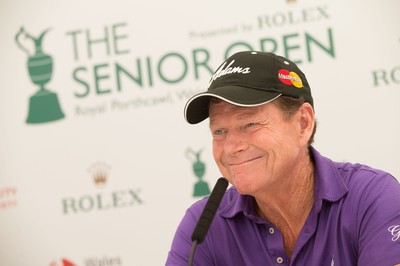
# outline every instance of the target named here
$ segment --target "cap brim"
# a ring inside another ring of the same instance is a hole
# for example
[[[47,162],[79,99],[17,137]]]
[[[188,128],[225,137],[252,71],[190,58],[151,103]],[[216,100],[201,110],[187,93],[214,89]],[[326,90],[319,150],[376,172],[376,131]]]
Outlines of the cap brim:
[[[185,106],[184,113],[186,121],[191,124],[196,124],[206,119],[209,115],[209,102],[212,97],[215,97],[234,105],[244,107],[252,107],[261,105],[269,102],[274,100],[279,97],[283,93],[278,92],[262,90],[258,89],[239,86],[225,86],[213,89],[211,92],[209,91],[198,94],[189,99]]]

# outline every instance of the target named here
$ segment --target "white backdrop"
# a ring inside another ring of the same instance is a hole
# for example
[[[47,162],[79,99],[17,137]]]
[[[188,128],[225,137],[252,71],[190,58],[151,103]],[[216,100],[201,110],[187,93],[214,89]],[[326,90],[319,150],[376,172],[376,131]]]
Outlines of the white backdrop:
[[[364,163],[387,171],[400,178],[399,158],[400,142],[400,59],[399,0],[369,1],[249,1],[245,3],[222,1],[101,1],[0,0],[1,57],[0,124],[0,265],[16,266],[25,265],[104,265],[163,265],[175,230],[187,207],[212,188],[219,175],[213,161],[207,123],[193,126],[185,123],[182,111],[186,100],[195,93],[206,89],[211,73],[227,55],[240,50],[256,50],[273,51],[297,62],[306,74],[312,89],[319,124],[315,146],[321,153],[335,160]],[[194,190],[197,181],[203,181],[203,190]],[[46,90],[39,91],[41,84]]]

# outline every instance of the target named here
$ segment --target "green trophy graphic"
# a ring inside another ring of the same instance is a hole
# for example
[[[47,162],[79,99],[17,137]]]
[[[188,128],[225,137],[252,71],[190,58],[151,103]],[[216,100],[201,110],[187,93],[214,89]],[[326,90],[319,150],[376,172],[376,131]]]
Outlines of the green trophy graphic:
[[[202,151],[197,152],[197,153],[188,148],[186,152],[186,154],[187,158],[193,162],[193,170],[195,174],[198,179],[199,180],[195,183],[193,197],[198,197],[205,196],[210,194],[210,190],[208,185],[209,184],[202,180],[205,173],[205,165],[200,159],[200,155]]]
[[[15,40],[19,48],[25,52],[28,56],[27,66],[30,78],[33,83],[39,86],[39,90],[35,94],[30,97],[29,104],[29,110],[27,120],[26,122],[30,124],[35,124],[53,121],[64,118],[64,115],[60,107],[57,94],[46,89],[45,86],[51,79],[53,70],[53,61],[52,57],[42,52],[42,42],[43,38],[49,29],[42,32],[38,38],[33,37],[32,35],[25,31],[23,27],[22,27],[16,35]],[[29,51],[21,42],[21,36],[33,41],[35,51],[33,56]]]

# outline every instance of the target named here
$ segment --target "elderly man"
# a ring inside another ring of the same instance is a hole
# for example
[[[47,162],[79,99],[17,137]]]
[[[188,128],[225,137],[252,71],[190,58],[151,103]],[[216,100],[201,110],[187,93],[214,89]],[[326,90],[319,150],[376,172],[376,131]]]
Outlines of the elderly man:
[[[320,154],[311,146],[316,127],[313,100],[309,85],[303,72],[290,60],[271,53],[257,52],[239,52],[227,59],[217,70],[212,77],[207,91],[194,96],[187,103],[185,109],[186,120],[193,125],[209,118],[209,125],[213,140],[213,155],[221,173],[232,185],[226,192],[204,241],[197,248],[194,259],[194,265],[318,265],[400,265],[400,184],[394,177],[387,173],[364,165],[334,162]],[[206,197],[193,205],[187,211],[176,232],[167,260],[166,265],[187,265],[192,244],[191,234],[207,201]]]

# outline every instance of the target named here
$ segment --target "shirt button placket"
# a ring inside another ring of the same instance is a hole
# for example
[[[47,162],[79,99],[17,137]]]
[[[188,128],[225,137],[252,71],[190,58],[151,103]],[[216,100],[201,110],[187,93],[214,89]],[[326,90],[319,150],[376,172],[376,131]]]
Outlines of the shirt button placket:
[[[272,253],[275,258],[276,263],[279,265],[283,265],[284,263],[284,258],[281,256],[275,257],[277,255],[281,252],[277,247],[276,244],[279,239],[280,241],[280,235],[278,230],[277,232],[273,226],[267,226],[267,230],[265,230],[269,233],[267,233],[270,237],[265,236],[268,240],[269,238],[271,242],[272,241],[270,244],[275,243],[272,245],[276,247],[272,248],[274,249],[269,251],[273,252]]]

